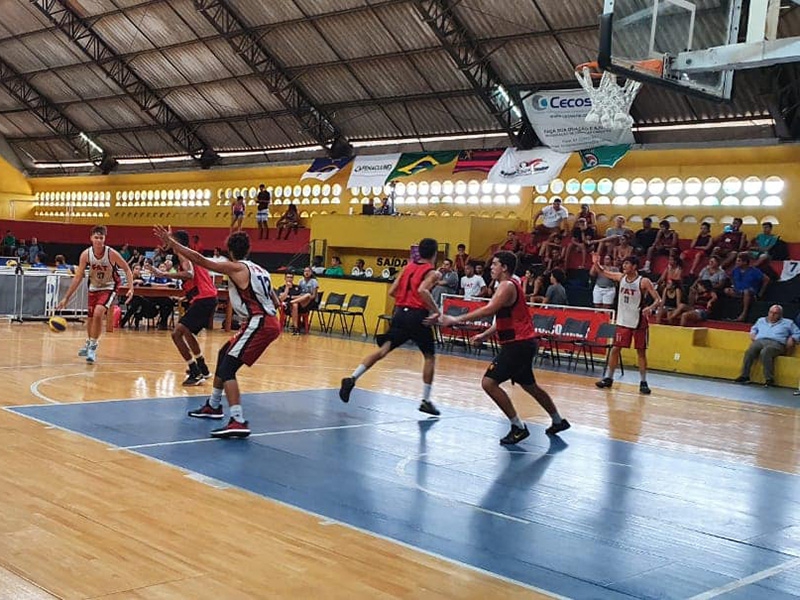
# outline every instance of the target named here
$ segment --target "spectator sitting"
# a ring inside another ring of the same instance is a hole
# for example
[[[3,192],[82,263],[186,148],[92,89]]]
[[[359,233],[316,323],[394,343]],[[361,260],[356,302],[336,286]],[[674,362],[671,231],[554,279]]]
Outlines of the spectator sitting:
[[[635,255],[635,250],[630,243],[629,238],[626,234],[620,237],[617,245],[613,247],[611,252],[616,266],[621,267],[622,263],[627,259]]]
[[[576,216],[576,220],[582,218],[586,220],[588,227],[596,231],[597,224],[596,221],[596,214],[591,210],[589,204],[581,204],[580,211]]]
[[[677,251],[673,251],[669,256],[667,266],[661,274],[656,284],[657,290],[666,289],[672,281],[677,285],[681,284],[683,275],[682,268],[682,262],[678,256]]]
[[[568,305],[568,298],[563,284],[566,280],[566,275],[564,271],[560,269],[554,269],[550,274],[550,285],[547,290],[545,296],[545,304],[552,305]]]
[[[123,259],[124,260],[129,263],[130,259],[131,259],[132,253],[130,248],[128,244],[123,244],[123,245],[120,250],[120,255]]]
[[[316,255],[313,260],[311,267],[312,271],[315,275],[319,275],[324,274],[325,270],[324,263],[324,258],[320,255]]]
[[[654,257],[660,255],[670,255],[676,252],[678,248],[679,237],[677,232],[671,229],[670,223],[667,219],[660,221],[659,226],[655,241],[646,254],[646,261],[643,270],[650,271],[650,266]]]
[[[355,276],[361,276],[361,277],[365,276],[365,261],[362,259],[356,259],[355,266],[351,274]]]
[[[775,386],[774,361],[778,355],[791,353],[795,345],[800,339],[800,328],[789,319],[783,318],[783,308],[777,304],[770,307],[767,317],[760,317],[750,330],[751,344],[745,352],[740,375],[734,380],[738,383],[750,383],[750,373],[754,360],[760,356],[763,365],[765,380],[765,386]]]
[[[645,217],[642,222],[644,226],[634,234],[634,248],[637,256],[649,257],[651,253],[651,249],[656,240],[659,230],[652,228],[652,219],[649,217]],[[649,259],[642,270],[649,270]]]
[[[518,238],[516,232],[512,230],[508,230],[506,239],[500,246],[499,250],[511,252],[517,254],[521,251],[522,247],[521,243]]]
[[[536,277],[531,269],[527,268],[521,282],[526,299],[526,301],[531,302],[530,298],[534,295],[534,291],[536,290]]]
[[[16,248],[16,239],[11,230],[7,230],[5,235],[2,241],[2,249],[3,255],[8,256],[14,256]]]
[[[31,268],[36,269],[47,269],[47,266],[44,261],[46,256],[42,253],[39,253],[31,264]]]
[[[615,281],[609,278],[593,264],[589,275],[596,278],[595,285],[593,289],[593,303],[596,308],[613,309],[616,295],[616,285]],[[602,258],[604,270],[611,272],[619,272],[618,268],[614,266],[611,254],[607,254]]]
[[[544,262],[546,271],[550,272],[555,269],[560,268],[564,266],[563,253],[563,249],[561,243],[561,234],[556,234],[553,238],[543,243],[543,247],[549,248],[549,253]]]
[[[299,335],[301,332],[300,328],[299,315],[308,313],[317,307],[317,303],[319,284],[315,277],[310,267],[305,267],[303,271],[303,278],[298,284],[301,294],[291,299],[290,304],[292,317],[293,327],[292,331],[293,335]]]
[[[689,304],[684,304],[679,313],[680,317],[680,325],[685,327],[695,325],[709,318],[714,305],[718,298],[717,294],[714,290],[711,281],[701,279],[693,286],[694,290],[694,294],[689,293],[691,299]]]
[[[284,315],[291,316],[292,312],[290,301],[302,293],[299,286],[294,283],[294,274],[290,272],[287,272],[284,277],[284,285],[277,288],[276,293],[281,304]]]
[[[333,256],[331,260],[331,266],[325,269],[324,275],[329,276],[344,276],[344,270],[340,258],[337,256]]]
[[[762,233],[755,236],[750,245],[750,254],[754,262],[753,266],[759,268],[765,263],[771,260],[770,252],[777,242],[779,237],[772,234],[773,224],[767,221],[762,224]]]
[[[140,252],[138,248],[133,248],[131,252],[131,256],[127,262],[132,267],[135,265],[141,265],[144,258]]]
[[[728,276],[725,271],[720,268],[719,258],[713,255],[709,257],[708,264],[701,271],[698,278],[700,280],[709,280],[714,291],[721,291],[726,287],[725,285],[728,280]]]
[[[39,257],[40,253],[44,258],[44,248],[38,243],[38,239],[36,237],[32,237],[28,249],[28,260],[32,265],[38,262]]]
[[[549,236],[560,231],[562,226],[562,222],[569,217],[568,211],[562,207],[560,198],[554,198],[553,203],[542,208],[535,216],[533,222],[533,233],[536,234]],[[536,225],[540,217],[544,220],[541,225]]]
[[[455,269],[459,276],[463,276],[466,271],[466,266],[469,262],[469,256],[466,252],[466,245],[462,243],[457,245],[457,252],[454,263]]]
[[[453,269],[453,265],[451,259],[444,259],[440,269],[441,277],[439,283],[430,291],[437,306],[441,306],[441,295],[446,294],[457,295],[459,291],[459,279],[457,274]]]
[[[664,320],[669,324],[673,323],[683,309],[683,300],[681,287],[678,285],[679,281],[672,279],[667,281],[662,297],[662,304],[654,314],[656,323],[661,324]]]
[[[711,225],[705,221],[700,227],[700,232],[689,249],[685,250],[680,256],[684,264],[688,264],[691,260],[691,266],[688,273],[690,275],[694,275],[703,257],[710,253],[713,241],[711,233]]]
[[[74,266],[67,264],[64,255],[60,254],[55,257],[55,271],[67,271],[72,274],[74,274],[75,270]]]
[[[746,249],[747,245],[747,239],[744,233],[740,229],[743,223],[742,218],[734,218],[730,227],[726,227],[724,232],[714,240],[713,245],[712,255],[716,255],[720,260],[721,267],[725,269],[736,260],[738,254]]]
[[[461,277],[460,284],[461,289],[463,292],[465,299],[483,297],[486,285],[482,277],[475,274],[475,270],[473,265],[468,262],[465,266],[465,273],[463,277]]]
[[[625,227],[625,218],[619,214],[614,220],[614,225],[606,229],[605,237],[599,240],[598,252],[601,256],[607,253],[612,252],[614,247],[618,245],[623,237],[627,237],[629,241],[633,238],[633,234],[631,230]]]
[[[15,253],[19,263],[27,262],[29,257],[29,253],[24,239],[20,239]]]
[[[588,222],[584,217],[580,217],[573,228],[570,241],[564,252],[564,261],[565,265],[569,266],[569,257],[572,249],[574,248],[580,251],[581,255],[581,259],[580,268],[585,268],[587,246],[590,246],[595,236],[595,232],[593,228],[589,227]]]
[[[288,207],[285,213],[281,216],[276,225],[278,232],[278,239],[281,240],[281,232],[286,231],[284,239],[288,240],[289,234],[293,229],[296,234],[299,227],[299,215],[297,207],[293,202]]]
[[[769,282],[769,278],[761,270],[750,266],[750,258],[749,254],[745,252],[740,252],[736,259],[736,267],[731,271],[732,286],[725,289],[724,293],[728,296],[742,299],[742,313],[734,320],[738,322],[744,322],[753,299],[757,299],[764,293]]]

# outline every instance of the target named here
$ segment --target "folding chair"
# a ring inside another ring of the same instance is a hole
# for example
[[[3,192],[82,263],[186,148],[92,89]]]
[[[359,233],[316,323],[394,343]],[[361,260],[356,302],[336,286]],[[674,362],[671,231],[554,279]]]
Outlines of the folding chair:
[[[361,318],[364,337],[368,336],[365,318],[365,312],[369,297],[353,294],[348,301],[342,308],[339,314],[343,326],[343,330],[349,336],[351,335],[356,318]],[[350,319],[349,325],[346,320]]]
[[[457,340],[461,341],[465,339],[462,333],[463,329],[462,326],[457,325],[449,327],[452,331],[447,341],[443,340],[443,344],[446,343],[451,349]],[[469,307],[449,306],[444,312],[445,315],[455,317],[463,315],[469,312]],[[466,345],[468,353],[469,351],[469,345],[467,340]]]
[[[555,332],[556,316],[547,316],[539,314],[534,314],[532,320],[533,325],[536,336],[535,338],[540,344],[539,360],[541,364],[546,356],[550,358],[552,364],[556,365],[556,361],[560,365],[560,359],[558,355],[558,349]]]
[[[392,316],[391,314],[380,314],[377,318],[375,329],[373,336],[374,339],[377,339],[378,331],[380,328],[382,322],[386,322],[389,328],[391,326]]]
[[[332,332],[333,322],[336,317],[341,311],[346,298],[345,294],[330,293],[326,301],[317,306],[314,312],[318,317],[322,332],[328,333]]]
[[[605,360],[607,365],[616,331],[616,325],[612,323],[603,323],[598,329],[594,340],[586,340],[581,343],[584,347],[584,357],[587,350],[592,371],[594,371],[594,350],[602,348],[606,350]],[[620,359],[619,366],[624,377],[624,367]]]
[[[571,318],[567,318],[558,337],[558,342],[570,347],[568,358],[567,369],[570,368],[574,356],[575,359],[575,370],[577,370],[578,360],[582,349],[586,368],[590,368],[586,354],[586,346],[581,343],[585,341],[590,327],[590,321]]]

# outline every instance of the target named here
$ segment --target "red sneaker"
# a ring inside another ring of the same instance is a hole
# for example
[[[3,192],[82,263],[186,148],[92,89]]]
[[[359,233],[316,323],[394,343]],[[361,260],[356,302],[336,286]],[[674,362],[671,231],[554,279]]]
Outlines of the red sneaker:
[[[222,427],[211,431],[211,436],[217,438],[245,438],[249,436],[251,432],[248,421],[240,422],[232,418]]]
[[[213,408],[207,400],[204,405],[198,409],[188,412],[188,416],[196,418],[211,419],[222,419],[224,416],[224,412],[221,405],[217,408]]]

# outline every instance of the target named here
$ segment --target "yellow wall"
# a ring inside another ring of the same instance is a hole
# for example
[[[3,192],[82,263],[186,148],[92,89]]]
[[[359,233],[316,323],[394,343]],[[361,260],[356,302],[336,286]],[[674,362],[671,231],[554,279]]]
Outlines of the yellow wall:
[[[33,200],[33,192],[29,183],[25,176],[16,169],[4,159],[0,158],[0,218],[7,219],[16,218],[20,218],[20,213],[23,215],[27,214],[32,205],[28,203]]]

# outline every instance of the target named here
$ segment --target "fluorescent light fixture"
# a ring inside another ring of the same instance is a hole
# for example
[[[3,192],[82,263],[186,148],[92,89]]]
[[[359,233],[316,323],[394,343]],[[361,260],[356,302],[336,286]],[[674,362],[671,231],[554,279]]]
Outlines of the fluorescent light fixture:
[[[226,151],[217,152],[219,156],[224,158],[243,157],[280,154],[286,154],[312,152],[319,151],[323,149],[321,145],[313,145],[309,146],[292,147],[277,149],[260,150]]]
[[[351,143],[354,148],[414,144],[478,139],[493,138],[503,138],[508,136],[503,132],[489,133],[465,134],[406,138],[372,140],[352,141]]]
[[[82,132],[79,135],[80,139],[85,142],[88,146],[96,152],[100,153],[104,153],[104,150],[97,144],[87,135]]]
[[[57,162],[53,163],[43,162],[38,162],[33,164],[33,167],[37,169],[53,169],[72,168],[93,167],[96,165],[91,162],[62,162],[64,163]]]
[[[123,158],[117,159],[119,164],[124,165],[132,165],[156,163],[180,162],[193,160],[193,157],[189,155],[178,155],[176,156],[167,156],[143,158]]]
[[[633,127],[633,131],[638,132],[669,131],[711,129],[720,129],[750,127],[763,126],[773,126],[775,121],[771,118],[756,119],[720,121],[705,123],[681,123],[658,125],[641,125]]]

